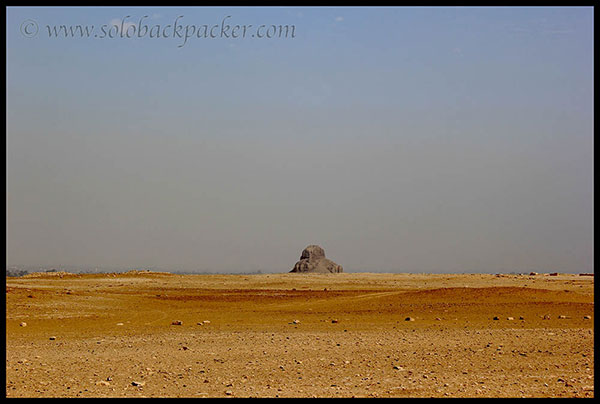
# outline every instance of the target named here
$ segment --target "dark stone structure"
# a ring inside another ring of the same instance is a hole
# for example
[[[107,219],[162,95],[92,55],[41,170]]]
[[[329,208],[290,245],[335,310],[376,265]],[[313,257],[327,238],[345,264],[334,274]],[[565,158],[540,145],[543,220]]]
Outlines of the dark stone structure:
[[[339,265],[325,257],[324,249],[317,245],[310,245],[303,250],[299,261],[298,261],[290,272],[295,273],[339,273],[343,272],[343,268]]]

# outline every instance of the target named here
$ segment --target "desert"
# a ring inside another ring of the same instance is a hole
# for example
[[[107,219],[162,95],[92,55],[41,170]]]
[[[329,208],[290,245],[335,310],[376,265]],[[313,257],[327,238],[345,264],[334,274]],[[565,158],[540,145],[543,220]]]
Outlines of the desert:
[[[42,273],[6,279],[6,396],[11,397],[594,397],[594,277],[574,274],[476,274],[292,273],[249,275],[182,275],[144,271],[98,274]]]
[[[15,398],[594,398],[595,129],[595,7],[381,7],[180,7],[6,7],[6,58],[5,395]]]

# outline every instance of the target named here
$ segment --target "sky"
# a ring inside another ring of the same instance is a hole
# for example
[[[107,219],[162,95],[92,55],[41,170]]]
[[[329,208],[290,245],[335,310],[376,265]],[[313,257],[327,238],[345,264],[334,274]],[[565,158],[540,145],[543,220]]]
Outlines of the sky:
[[[141,267],[220,272],[288,272],[308,244],[317,244],[347,272],[593,272],[593,8],[7,8],[6,71],[7,265]],[[86,38],[82,26],[93,27]]]

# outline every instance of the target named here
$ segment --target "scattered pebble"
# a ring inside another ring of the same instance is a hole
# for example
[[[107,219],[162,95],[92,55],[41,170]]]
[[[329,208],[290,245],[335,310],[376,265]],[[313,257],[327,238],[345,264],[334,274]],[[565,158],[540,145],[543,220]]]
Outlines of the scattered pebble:
[[[51,340],[56,340],[56,336],[52,336],[48,338]]]
[[[184,323],[180,320],[176,320],[172,321],[171,325],[181,325]]]
[[[132,381],[131,385],[132,384],[134,386],[143,387],[145,384],[145,382],[136,381]]]
[[[415,321],[415,319],[411,317],[407,317],[406,319],[405,317],[405,321]]]
[[[27,325],[27,323],[25,322],[21,322],[20,325],[22,327],[26,327]]]

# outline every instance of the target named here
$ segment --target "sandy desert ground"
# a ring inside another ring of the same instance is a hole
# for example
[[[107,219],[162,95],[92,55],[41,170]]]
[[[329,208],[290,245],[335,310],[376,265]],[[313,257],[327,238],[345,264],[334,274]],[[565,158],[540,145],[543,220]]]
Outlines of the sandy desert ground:
[[[573,275],[515,275],[347,274],[180,275],[132,272],[123,274],[76,275],[62,273],[6,279],[6,393],[8,397],[557,397],[594,397],[594,314],[593,277]]]

